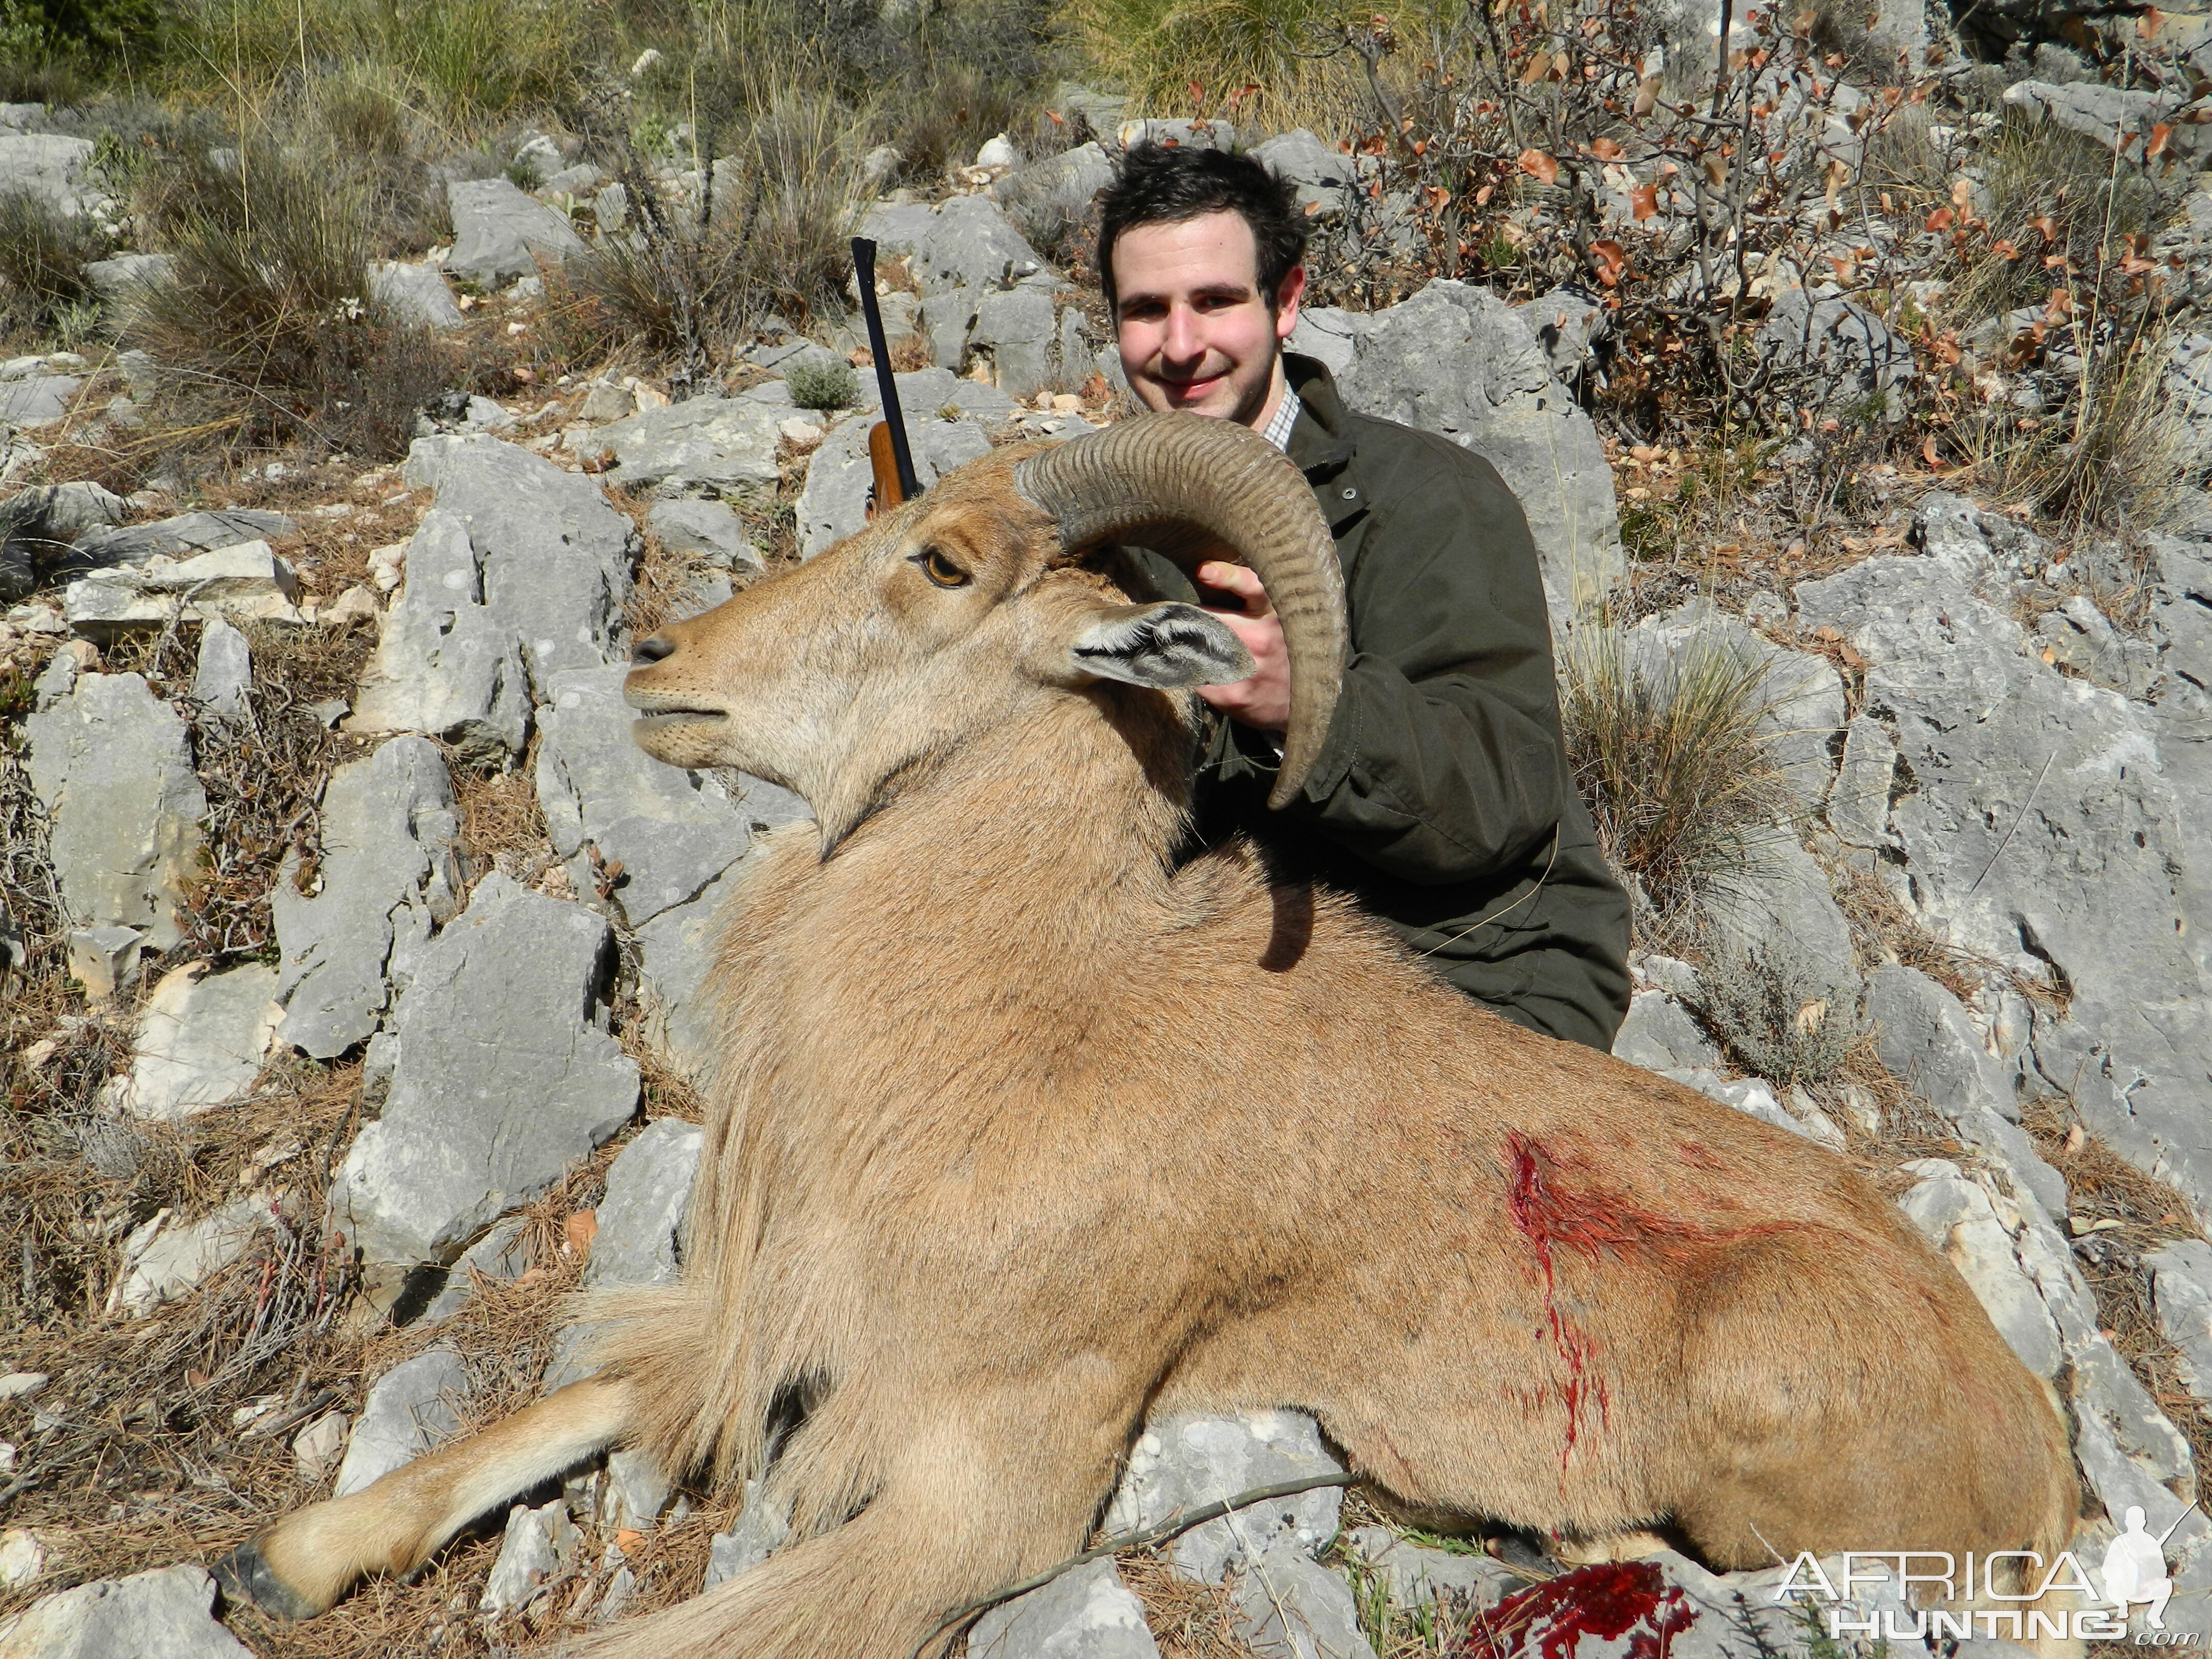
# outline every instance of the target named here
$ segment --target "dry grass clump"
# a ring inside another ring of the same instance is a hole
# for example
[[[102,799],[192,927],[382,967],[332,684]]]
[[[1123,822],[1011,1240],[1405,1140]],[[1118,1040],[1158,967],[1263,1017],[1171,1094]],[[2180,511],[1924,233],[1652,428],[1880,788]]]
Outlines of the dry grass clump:
[[[1695,899],[1727,872],[1741,868],[1758,834],[1790,805],[1788,787],[1759,725],[1770,705],[1765,663],[1714,638],[1697,635],[1665,656],[1616,627],[1601,625],[1583,630],[1565,647],[1561,662],[1561,715],[1576,783],[1591,808],[1604,854],[1638,900],[1639,926],[1659,933],[1683,925]]]
[[[340,0],[183,0],[168,9],[160,60],[140,68],[185,91],[212,91],[233,97],[334,65],[433,116],[449,129],[465,130],[528,106],[553,102],[571,94],[586,74],[591,50],[599,34],[579,0],[396,0],[372,7]]]
[[[1070,9],[1070,22],[1085,55],[1109,83],[1127,87],[1137,111],[1178,117],[1194,112],[1193,84],[1203,89],[1198,103],[1205,112],[1218,112],[1216,101],[1249,86],[1261,93],[1256,106],[1273,126],[1342,125],[1364,103],[1366,90],[1356,60],[1338,52],[1350,12],[1328,0],[1080,0]],[[1401,27],[1413,33],[1444,9],[1417,6],[1396,20]]]
[[[462,761],[450,748],[446,752],[461,823],[460,856],[470,881],[496,867],[518,878],[532,878],[556,860],[537,795],[535,782],[536,733],[524,756],[509,769],[478,769]]]
[[[698,219],[661,203],[633,160],[623,172],[635,216],[634,228],[603,240],[566,267],[564,305],[586,308],[565,325],[639,347],[692,374],[726,362],[772,311],[801,325],[820,314],[841,315],[852,234],[860,215],[860,133],[854,112],[829,96],[799,88],[779,88],[744,125]]]
[[[85,218],[65,219],[42,197],[25,188],[0,191],[0,339],[27,346],[48,339],[65,349],[74,349],[91,332],[98,319],[98,297],[81,267],[108,252],[105,240]]]
[[[368,264],[378,250],[380,216],[374,189],[364,180],[258,139],[240,145],[228,170],[199,156],[180,165],[149,210],[175,256],[173,281],[141,289],[124,324],[125,339],[149,351],[165,368],[161,388],[149,404],[142,453],[205,461],[297,446],[385,459],[404,453],[420,405],[447,384],[454,368],[428,329],[398,319],[369,292]]]

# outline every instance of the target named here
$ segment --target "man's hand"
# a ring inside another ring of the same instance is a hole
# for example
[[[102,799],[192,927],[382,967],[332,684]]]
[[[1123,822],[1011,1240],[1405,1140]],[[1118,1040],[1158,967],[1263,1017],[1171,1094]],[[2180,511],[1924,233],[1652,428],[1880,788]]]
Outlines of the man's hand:
[[[1235,632],[1255,659],[1255,672],[1245,680],[1228,684],[1200,687],[1199,693],[1208,703],[1232,719],[1274,737],[1286,729],[1289,714],[1289,666],[1282,629],[1258,576],[1247,567],[1211,561],[1199,567],[1194,574],[1204,600],[1221,597],[1234,601],[1234,606],[1209,603],[1206,607]]]

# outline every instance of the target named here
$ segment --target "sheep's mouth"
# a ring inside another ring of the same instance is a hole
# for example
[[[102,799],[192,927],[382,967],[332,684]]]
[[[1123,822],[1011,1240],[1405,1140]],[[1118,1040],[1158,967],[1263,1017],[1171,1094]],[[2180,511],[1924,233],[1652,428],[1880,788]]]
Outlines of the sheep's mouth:
[[[726,720],[729,715],[723,710],[679,707],[676,708],[658,708],[642,711],[635,724],[641,731],[653,732],[666,730],[689,722]]]

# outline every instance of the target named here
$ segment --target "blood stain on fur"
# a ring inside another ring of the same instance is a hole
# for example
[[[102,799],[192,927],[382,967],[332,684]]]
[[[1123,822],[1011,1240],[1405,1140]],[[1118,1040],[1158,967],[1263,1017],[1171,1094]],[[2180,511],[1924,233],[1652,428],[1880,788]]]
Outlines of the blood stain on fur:
[[[1509,1596],[1486,1613],[1477,1615],[1452,1659],[1577,1659],[1577,1645],[1584,1636],[1609,1644],[1627,1638],[1625,1659],[1667,1659],[1672,1640],[1692,1625],[1697,1613],[1680,1589],[1668,1585],[1660,1567],[1647,1562],[1603,1563],[1580,1568]]]

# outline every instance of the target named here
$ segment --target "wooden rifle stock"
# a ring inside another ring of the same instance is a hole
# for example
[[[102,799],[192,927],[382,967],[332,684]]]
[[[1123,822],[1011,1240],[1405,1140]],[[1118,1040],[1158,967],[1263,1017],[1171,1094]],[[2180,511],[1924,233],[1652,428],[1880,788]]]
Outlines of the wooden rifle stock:
[[[868,436],[868,447],[873,480],[873,502],[876,511],[886,510],[902,504],[904,499],[890,424],[883,421],[872,425]]]

